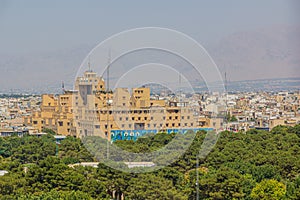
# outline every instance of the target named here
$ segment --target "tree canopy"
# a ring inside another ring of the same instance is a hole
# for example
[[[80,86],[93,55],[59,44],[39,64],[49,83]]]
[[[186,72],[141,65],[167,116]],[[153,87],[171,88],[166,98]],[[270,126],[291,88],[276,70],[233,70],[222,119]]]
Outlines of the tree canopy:
[[[205,131],[198,132],[187,151],[173,163],[166,167],[147,173],[129,173],[111,168],[100,162],[97,168],[80,166],[74,167],[67,166],[75,163],[97,161],[93,154],[88,151],[89,147],[78,138],[68,137],[59,144],[56,143],[54,137],[50,134],[40,137],[26,135],[22,137],[15,136],[0,138],[0,170],[6,170],[10,172],[0,177],[0,199],[30,199],[34,200],[43,199],[119,199],[123,198],[128,199],[196,199],[197,195],[202,199],[300,199],[300,125],[293,127],[279,126],[274,128],[271,132],[261,131],[252,131],[235,133],[227,131],[220,133],[217,143],[207,157],[199,157],[199,167],[197,168],[197,158],[206,134]],[[172,141],[176,134],[161,133],[138,139],[136,142],[130,141],[117,141],[114,145],[131,152],[154,152]],[[106,141],[100,138],[88,138],[94,142],[89,144],[102,143],[106,145]],[[168,159],[167,155],[161,155],[159,161]],[[182,143],[178,143],[174,147],[179,148]],[[185,142],[184,138],[181,142]]]

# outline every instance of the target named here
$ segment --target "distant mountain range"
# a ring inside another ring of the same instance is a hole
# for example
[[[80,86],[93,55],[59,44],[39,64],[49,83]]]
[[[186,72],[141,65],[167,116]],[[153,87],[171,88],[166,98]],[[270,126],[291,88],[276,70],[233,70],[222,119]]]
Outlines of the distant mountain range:
[[[264,79],[277,78],[296,77],[300,77],[300,27],[280,26],[275,26],[259,30],[235,33],[224,38],[216,45],[210,48],[209,51],[218,66],[223,73],[226,71],[230,80],[247,80]]]
[[[229,82],[227,85],[227,91],[230,92],[240,92],[261,91],[273,92],[284,91],[299,91],[300,89],[300,77],[296,77],[298,78],[281,78],[269,79],[249,80],[237,81]]]
[[[287,78],[265,79],[254,80],[232,81],[227,83],[227,92],[257,92],[264,91],[268,92],[291,91],[300,91],[300,77],[295,78]],[[33,89],[20,89],[0,90],[0,95],[3,94],[11,95],[12,94],[41,94],[48,93],[59,94],[63,92],[59,84],[54,85],[49,85],[48,87],[44,87]],[[145,87],[150,87],[153,94],[158,94],[162,92],[173,93],[171,91],[162,86],[154,84],[146,84]],[[194,89],[195,92],[207,92],[207,88],[205,84],[201,81]],[[190,92],[189,88],[181,88],[182,93],[188,93]],[[72,84],[65,84],[66,88],[72,88]],[[180,92],[178,90],[174,92]]]
[[[223,38],[221,41],[214,45],[207,47],[209,53],[219,68],[222,74],[227,73],[227,78],[229,82],[229,88],[233,85],[241,90],[248,88],[249,84],[257,84],[259,83],[266,84],[261,81],[243,81],[246,80],[269,79],[267,84],[269,88],[279,88],[281,87],[286,89],[299,87],[299,80],[300,74],[299,70],[300,62],[300,28],[289,26],[275,26],[251,31],[238,32]],[[61,50],[54,52],[44,52],[34,55],[0,55],[0,92],[26,91],[32,93],[56,92],[60,90],[62,80],[66,86],[71,88],[75,78],[77,70],[84,58],[93,47],[92,45],[84,45],[71,49]]]

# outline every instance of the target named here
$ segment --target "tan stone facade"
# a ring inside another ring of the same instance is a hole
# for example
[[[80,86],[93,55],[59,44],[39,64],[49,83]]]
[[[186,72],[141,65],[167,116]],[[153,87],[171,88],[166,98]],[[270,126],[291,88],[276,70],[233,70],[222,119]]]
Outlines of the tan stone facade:
[[[130,94],[127,88],[117,88],[113,93],[106,91],[104,80],[91,71],[86,71],[83,77],[78,77],[75,84],[75,91],[66,91],[62,94],[57,96],[51,95],[43,95],[40,111],[36,112],[29,117],[25,118],[25,124],[33,126],[41,132],[43,128],[50,128],[54,130],[59,134],[66,135],[73,135],[79,137],[91,135],[97,135],[106,138],[110,140],[110,134],[111,130],[150,130],[154,129],[159,131],[163,131],[167,129],[190,128],[208,127],[213,123],[218,127],[221,122],[211,120],[207,118],[194,115],[194,107],[189,107],[187,102],[179,102],[175,99],[167,101],[157,98],[150,97],[150,88],[133,88]]]
[[[73,124],[73,113],[72,115],[73,109],[72,103],[73,93],[71,92],[66,92],[64,94],[57,96],[46,94],[42,95],[42,102],[40,107],[40,111],[36,111],[30,116],[24,118],[24,124],[27,126],[31,126],[38,130],[40,133],[44,128],[48,128],[52,129],[58,133],[64,135],[71,135],[75,134],[75,130]]]

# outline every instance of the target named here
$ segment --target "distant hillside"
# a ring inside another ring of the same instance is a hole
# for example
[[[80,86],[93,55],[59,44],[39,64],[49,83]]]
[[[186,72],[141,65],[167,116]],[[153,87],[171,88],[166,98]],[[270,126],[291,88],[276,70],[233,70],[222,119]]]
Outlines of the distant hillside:
[[[0,91],[21,90],[44,91],[56,89],[60,89],[62,80],[67,84],[69,83],[73,83],[77,70],[83,60],[90,50],[92,48],[86,45],[82,46],[65,50],[61,50],[54,52],[42,52],[38,54],[28,55],[6,55],[0,54],[0,67],[1,71],[0,76]]]
[[[218,66],[222,74],[226,71],[228,80],[231,81],[296,77],[300,77],[299,67],[300,65],[300,27],[275,26],[261,29],[239,32],[229,35],[225,37],[215,45],[208,46],[208,51]],[[78,68],[85,57],[94,45],[83,45],[78,47],[50,52],[43,52],[33,55],[0,55],[0,92],[18,91],[41,92],[48,92],[46,91],[56,92],[60,90],[61,82],[64,81],[66,86],[72,87],[75,76]],[[189,68],[183,65],[188,74]]]
[[[299,77],[300,75],[299,69],[300,65],[300,38],[299,40],[300,32],[300,28],[283,26],[277,26],[251,31],[235,33],[224,38],[216,45],[210,48],[209,52],[223,73],[226,69],[228,77],[232,80],[247,80],[271,78]]]

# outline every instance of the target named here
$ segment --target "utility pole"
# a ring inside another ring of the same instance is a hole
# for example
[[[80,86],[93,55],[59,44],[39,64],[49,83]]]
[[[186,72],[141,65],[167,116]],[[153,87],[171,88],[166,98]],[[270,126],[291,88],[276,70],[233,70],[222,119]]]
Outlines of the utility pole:
[[[182,93],[181,82],[182,76],[181,78],[181,73],[179,73],[179,90],[180,88],[179,93],[179,101],[180,109],[180,113],[182,113]],[[181,114],[180,116],[180,128],[179,126],[180,131],[178,132],[181,132],[181,125],[182,127],[181,118]]]
[[[196,200],[199,200],[199,169],[198,171],[199,165],[199,155],[197,155],[196,162]]]
[[[225,121],[226,125],[225,128],[227,131],[228,127],[228,122],[227,118],[228,114],[227,107],[228,109],[228,101],[227,97],[228,99],[227,84],[227,78],[226,69],[225,72],[225,78],[224,76],[225,80],[225,96],[226,94],[225,99],[226,112],[224,113],[226,113],[225,117]]]
[[[109,159],[109,144],[110,146],[109,141],[110,130],[109,117],[110,114],[109,105],[110,107],[109,102],[110,98],[109,97],[109,70],[111,62],[111,51],[109,48],[108,62],[107,71],[106,69],[107,73],[107,92],[106,90],[107,99],[106,97],[107,103],[107,137],[106,135],[107,139],[107,159]]]
[[[57,158],[58,156],[59,147],[58,149],[58,143],[59,142],[55,141],[56,147],[56,153],[55,154]]]

